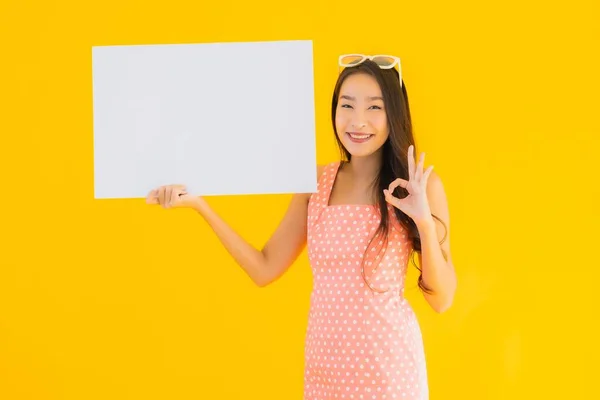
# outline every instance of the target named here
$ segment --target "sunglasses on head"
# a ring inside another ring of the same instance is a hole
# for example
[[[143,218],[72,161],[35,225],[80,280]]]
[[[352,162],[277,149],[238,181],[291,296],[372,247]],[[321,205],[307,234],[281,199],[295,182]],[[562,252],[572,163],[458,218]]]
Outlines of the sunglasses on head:
[[[402,80],[401,63],[400,58],[394,56],[386,55],[374,55],[372,56],[360,54],[347,54],[339,56],[339,66],[344,68],[357,66],[367,60],[370,60],[377,64],[381,69],[389,69],[393,68],[397,65],[400,80],[400,84],[402,87]]]

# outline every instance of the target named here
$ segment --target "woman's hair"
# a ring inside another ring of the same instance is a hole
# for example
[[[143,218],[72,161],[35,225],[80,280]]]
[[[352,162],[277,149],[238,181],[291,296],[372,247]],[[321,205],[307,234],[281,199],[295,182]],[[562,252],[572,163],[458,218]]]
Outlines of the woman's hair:
[[[345,68],[339,76],[333,92],[332,107],[332,120],[335,137],[341,153],[342,161],[350,161],[351,155],[341,142],[337,133],[335,121],[341,86],[348,76],[358,73],[365,73],[375,78],[382,92],[387,120],[389,135],[383,146],[381,168],[378,175],[373,182],[372,187],[376,194],[381,217],[380,223],[368,246],[372,244],[376,237],[380,237],[380,243],[387,247],[389,227],[392,222],[388,213],[388,205],[383,190],[388,188],[389,184],[397,178],[409,179],[407,153],[410,145],[415,146],[409,104],[406,89],[403,81],[401,88],[399,75],[396,69],[381,69],[374,61],[367,60],[362,63],[352,67]],[[414,259],[414,255],[421,252],[421,243],[418,230],[413,220],[398,208],[394,207],[395,215],[399,223],[406,229],[413,248],[412,259],[413,263],[420,273],[418,280],[418,287],[427,294],[433,291],[424,284],[421,270]],[[405,197],[408,193],[405,188],[399,187],[392,194],[400,198]],[[365,258],[360,271],[365,282],[372,290],[376,290],[369,283],[365,276],[364,267]],[[437,216],[431,215],[436,219],[446,226]],[[440,243],[445,242],[446,234]]]

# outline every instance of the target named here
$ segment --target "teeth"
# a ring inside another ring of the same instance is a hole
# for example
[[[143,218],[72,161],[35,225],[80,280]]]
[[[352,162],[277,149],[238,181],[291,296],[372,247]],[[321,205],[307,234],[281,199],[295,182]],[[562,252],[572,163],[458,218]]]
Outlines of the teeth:
[[[362,135],[349,134],[352,138],[359,139],[365,139],[371,136],[370,134]]]

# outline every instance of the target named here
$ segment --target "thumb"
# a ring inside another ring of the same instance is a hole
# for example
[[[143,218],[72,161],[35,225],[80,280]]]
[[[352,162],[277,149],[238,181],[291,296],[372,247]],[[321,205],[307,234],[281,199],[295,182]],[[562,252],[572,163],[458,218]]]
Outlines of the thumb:
[[[182,185],[175,185],[171,193],[171,197],[169,200],[171,206],[175,206],[179,204],[178,203],[182,201],[187,194],[186,186]]]
[[[146,198],[146,203],[149,204],[158,204],[158,190],[154,189],[155,190],[151,190]]]
[[[181,186],[177,191],[177,197],[180,199],[184,199],[189,196],[189,194],[186,187],[185,186]]]

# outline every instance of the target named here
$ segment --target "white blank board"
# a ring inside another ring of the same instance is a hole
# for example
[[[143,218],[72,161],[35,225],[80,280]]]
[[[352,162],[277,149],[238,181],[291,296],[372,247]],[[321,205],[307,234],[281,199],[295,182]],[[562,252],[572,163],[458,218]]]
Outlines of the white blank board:
[[[123,198],[144,198],[152,188],[168,184],[185,184],[191,194],[201,196],[255,194],[308,193],[316,191],[316,167],[313,56],[312,41],[288,41],[157,45],[99,46],[92,48],[94,153],[94,190],[96,199]]]

